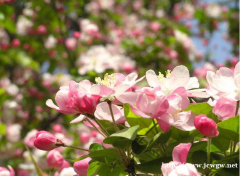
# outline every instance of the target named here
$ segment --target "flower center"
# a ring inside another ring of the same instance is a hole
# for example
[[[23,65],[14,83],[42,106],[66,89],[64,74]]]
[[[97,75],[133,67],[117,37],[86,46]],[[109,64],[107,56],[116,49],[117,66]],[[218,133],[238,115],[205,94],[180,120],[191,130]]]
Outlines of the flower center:
[[[165,76],[160,72],[159,71],[158,79],[162,82],[163,82],[167,79],[165,78],[169,78],[171,75],[171,70],[167,70],[165,73],[166,76]]]
[[[114,74],[108,75],[108,74],[107,72],[104,76],[104,79],[99,78],[101,77],[96,77],[95,79],[96,83],[100,85],[104,85],[108,87],[113,88],[117,81],[115,77],[114,79]]]

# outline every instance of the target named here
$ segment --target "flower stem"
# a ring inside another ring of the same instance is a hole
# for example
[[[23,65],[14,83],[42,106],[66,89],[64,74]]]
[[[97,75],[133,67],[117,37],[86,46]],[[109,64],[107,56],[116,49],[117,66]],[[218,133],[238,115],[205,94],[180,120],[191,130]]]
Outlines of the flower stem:
[[[88,119],[88,116],[86,119],[93,127],[93,129],[94,127],[96,131],[97,130],[100,134],[106,138],[106,135],[95,126],[91,121],[91,120]],[[98,123],[98,125],[99,125],[99,124]]]
[[[75,149],[89,152],[89,150],[78,147],[74,146],[69,146],[64,144],[63,147],[67,147]]]
[[[208,138],[207,145],[207,164],[210,164],[210,159],[211,145],[211,138]],[[209,173],[210,169],[209,171],[207,167],[206,170],[207,168],[207,174],[205,175],[209,175]]]
[[[116,124],[114,117],[112,108],[111,103],[112,105],[111,101],[107,101],[107,103],[108,103],[111,115],[114,126],[115,130],[118,131],[119,130]]]
[[[158,132],[158,130],[155,122],[153,118],[152,120],[156,131],[157,134]]]
[[[105,130],[105,129],[98,120],[99,119],[95,118],[95,121],[99,126],[106,136],[109,136],[109,132],[108,134],[107,130]]]
[[[239,104],[240,101],[237,101],[236,109],[235,112],[235,116],[239,115],[238,114]]]

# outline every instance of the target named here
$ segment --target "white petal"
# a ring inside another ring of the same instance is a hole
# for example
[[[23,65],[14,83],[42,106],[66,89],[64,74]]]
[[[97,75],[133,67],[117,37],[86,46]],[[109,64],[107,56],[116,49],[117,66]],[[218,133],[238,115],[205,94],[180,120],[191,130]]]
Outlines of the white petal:
[[[211,97],[207,94],[206,89],[197,89],[193,90],[189,90],[188,92],[189,92],[191,97],[203,98],[207,98]]]
[[[235,76],[240,73],[240,62],[238,62],[235,67],[234,72],[234,74]]]
[[[83,120],[85,117],[85,115],[81,115],[83,114],[80,115],[70,122],[72,124],[78,123],[82,121],[83,121]]]
[[[126,92],[122,93],[120,96],[116,96],[117,100],[118,100],[122,103],[124,103],[122,104],[128,103],[132,105],[136,105],[137,93],[135,92]]]
[[[189,81],[186,86],[185,86],[188,91],[188,89],[199,88],[199,83],[197,78],[195,77],[191,77],[189,80]]]
[[[179,87],[185,87],[189,81],[190,77],[189,74],[189,70],[184,66],[183,65],[175,67],[171,73],[170,77],[167,78],[165,82],[166,87],[170,90],[173,90]]]
[[[148,70],[146,73],[146,78],[148,83],[150,87],[155,87],[160,86],[160,82],[157,76],[153,70]]]
[[[56,110],[59,110],[59,107],[55,105],[51,99],[48,99],[46,102],[46,104],[47,106]]]

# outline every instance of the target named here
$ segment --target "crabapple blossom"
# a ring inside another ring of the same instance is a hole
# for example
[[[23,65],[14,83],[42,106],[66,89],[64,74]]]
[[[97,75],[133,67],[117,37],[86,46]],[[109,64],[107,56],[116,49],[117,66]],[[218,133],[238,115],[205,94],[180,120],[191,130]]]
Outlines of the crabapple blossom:
[[[141,116],[145,118],[155,118],[159,117],[165,113],[168,109],[169,108],[169,104],[164,93],[161,91],[160,87],[151,88],[147,87],[143,87],[145,88],[140,89],[138,93],[137,94],[136,102],[135,104],[131,104],[131,108],[134,113]]]
[[[94,93],[102,96],[101,101],[103,101],[107,99],[112,100],[114,100],[114,96],[117,99],[124,93],[128,90],[138,82],[142,80],[144,78],[137,79],[138,75],[135,73],[131,73],[126,76],[120,73],[115,73],[110,75],[106,74],[105,73],[104,79],[102,79],[99,77],[95,79],[97,85],[94,85],[91,89]]]
[[[47,155],[47,162],[49,167],[52,168],[60,168],[62,166],[64,159],[63,157],[57,149],[55,149],[50,151],[49,151]]]
[[[68,176],[73,175],[74,176],[78,176],[76,172],[75,173],[74,168],[69,166],[70,167],[67,167],[63,169],[62,169],[60,173],[57,172],[53,175],[56,176]]]
[[[112,122],[112,119],[109,106],[107,102],[103,102],[97,105],[95,113],[94,112],[95,117],[101,120],[107,120]],[[124,109],[121,107],[113,104],[111,105],[115,121],[117,122],[115,123],[124,123],[126,120],[124,116]]]
[[[184,144],[182,143],[175,147],[174,147],[172,155],[173,161],[172,161],[169,163],[162,164],[161,168],[163,176],[173,176],[171,175],[178,176],[199,176],[201,175],[197,170],[193,164],[187,163],[186,162],[187,156],[191,147],[191,143]]]
[[[84,132],[80,134],[80,140],[82,143],[86,143],[89,142],[90,138],[91,137],[89,133],[85,132]]]
[[[158,77],[153,70],[148,70],[146,73],[146,78],[148,83],[150,87],[154,87],[154,88],[159,86],[161,87],[161,91],[165,93],[167,95],[171,94],[174,90],[180,87],[183,87],[190,93],[189,96],[207,98],[205,97],[209,97],[202,91],[205,91],[205,89],[201,89],[189,90],[195,88],[199,88],[199,83],[196,77],[190,77],[189,72],[189,71],[186,66],[180,65],[182,66],[178,66],[173,69],[172,72],[169,69],[166,73],[166,77],[161,73],[160,72]]]
[[[71,81],[69,82],[69,86],[60,87],[60,89],[57,93],[55,99],[56,102],[58,106],[55,105],[51,99],[47,100],[46,105],[58,111],[59,112],[66,114],[81,114],[90,113],[90,114],[94,112],[98,101],[101,97],[100,95],[95,94],[91,94],[90,90],[92,86],[92,83],[86,80],[85,80],[78,83]]]
[[[56,148],[56,145],[55,145],[57,141],[56,137],[53,134],[46,131],[38,131],[40,132],[36,133],[36,137],[34,141],[34,146],[39,149],[42,150],[48,151],[53,149]]]
[[[29,147],[33,147],[34,145],[34,141],[36,137],[36,133],[39,132],[35,129],[34,129],[30,131],[29,131],[25,137],[23,141],[24,144]]]
[[[169,104],[169,108],[168,109],[164,114],[157,118],[157,122],[158,122],[161,129],[165,132],[169,130],[171,126],[174,126],[179,129],[185,131],[190,131],[194,129],[195,129],[194,124],[194,117],[191,111],[182,111],[185,109],[189,106],[190,103],[188,99],[188,94],[186,90],[182,87],[180,87],[173,91],[172,94],[167,97],[167,100]]]
[[[224,67],[222,67],[215,73],[211,71],[208,71],[206,76],[208,84],[209,84],[209,88],[207,91],[207,93],[215,99],[217,100],[218,99],[221,97],[223,97],[232,100],[239,101],[240,99],[240,74],[240,63],[239,61],[235,68],[233,72],[231,69]]]
[[[70,167],[70,163],[68,161],[64,160],[60,168],[59,167],[59,171],[61,171],[66,168]]]
[[[20,140],[21,136],[20,137],[20,132],[22,128],[20,124],[11,124],[11,125],[7,127],[7,129],[6,136],[9,142],[16,142]]]
[[[217,115],[219,120],[224,121],[222,120],[226,120],[231,117],[234,117],[235,115],[236,110],[236,106],[237,102],[232,100],[228,100],[228,99],[221,97],[223,98],[218,99],[216,103],[216,104],[213,109],[213,113]]]
[[[67,38],[65,41],[65,43],[66,47],[70,50],[74,50],[76,47],[77,43],[77,39],[72,37],[71,38]]]
[[[12,167],[10,166],[7,167],[10,169],[3,168],[5,167],[0,167],[0,176],[15,176],[15,173]]]
[[[221,10],[221,6],[220,6],[216,3],[210,3],[212,4],[208,4],[206,8],[205,7],[206,15],[212,18],[219,18],[222,12]]]
[[[128,57],[126,57],[123,53],[119,51],[117,52],[113,52],[111,51],[111,47],[107,46],[106,47],[99,45],[98,45],[90,47],[85,53],[83,53],[80,55],[78,60],[78,64],[80,67],[78,71],[81,75],[85,74],[88,72],[93,70],[98,73],[102,73],[108,69],[112,69],[117,72],[121,69],[123,70],[125,67],[125,65],[131,65],[131,67],[135,68],[135,61],[134,61]]]
[[[87,173],[89,165],[90,164],[88,164],[90,160],[91,162],[91,158],[87,157],[89,158],[86,158],[82,160],[78,161],[73,164],[74,169],[77,174],[85,176],[86,174],[87,176]]]
[[[210,138],[215,137],[219,135],[219,131],[218,130],[217,125],[213,120],[209,118],[205,115],[199,115],[194,118],[194,125],[198,131],[199,131],[205,136]]]

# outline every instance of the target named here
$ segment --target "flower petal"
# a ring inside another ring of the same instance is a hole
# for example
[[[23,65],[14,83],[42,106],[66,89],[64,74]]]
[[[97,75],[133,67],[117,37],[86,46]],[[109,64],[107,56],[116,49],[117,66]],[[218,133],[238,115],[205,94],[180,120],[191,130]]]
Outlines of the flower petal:
[[[81,115],[83,114],[80,115],[70,122],[72,124],[78,123],[82,121],[83,121],[83,120],[85,117],[85,115]]]
[[[174,147],[172,155],[173,155],[172,158],[173,156],[173,161],[182,163],[183,164],[187,163],[186,162],[187,156],[189,151],[191,147],[191,143],[184,144],[182,143],[178,145],[179,146]]]
[[[157,76],[153,70],[148,70],[146,73],[146,78],[148,83],[150,87],[155,87],[160,86],[160,82]]]

